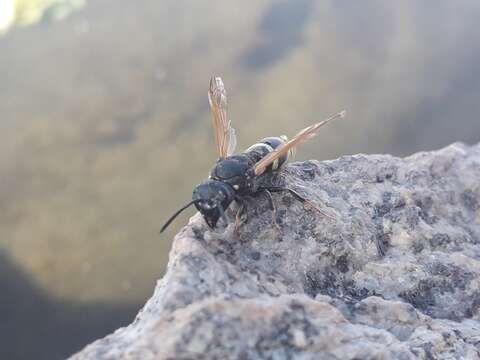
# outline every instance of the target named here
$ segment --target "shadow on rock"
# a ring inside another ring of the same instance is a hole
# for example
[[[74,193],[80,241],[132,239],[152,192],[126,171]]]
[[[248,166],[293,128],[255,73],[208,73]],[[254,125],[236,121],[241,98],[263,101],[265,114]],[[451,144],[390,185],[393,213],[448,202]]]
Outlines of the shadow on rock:
[[[0,252],[0,292],[1,296],[0,309],[0,337],[1,341],[0,354],[0,359],[62,359],[76,351],[89,342],[107,333],[120,326],[127,324],[135,315],[138,307],[133,304],[128,305],[101,303],[80,304],[52,299],[47,293],[34,284],[30,276],[20,269],[5,252]]]

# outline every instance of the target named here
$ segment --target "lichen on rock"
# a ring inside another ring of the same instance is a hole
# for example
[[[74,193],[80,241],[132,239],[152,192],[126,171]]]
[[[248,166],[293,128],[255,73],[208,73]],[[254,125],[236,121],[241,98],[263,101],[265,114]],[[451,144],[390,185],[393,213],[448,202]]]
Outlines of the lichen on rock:
[[[282,172],[283,181],[335,218],[326,217],[298,202],[288,194],[275,194],[277,228],[272,225],[272,213],[267,199],[259,196],[248,200],[248,221],[234,233],[232,224],[211,232],[197,213],[175,238],[166,275],[159,282],[152,297],[130,325],[88,346],[71,359],[290,359],[480,359],[480,145],[470,147],[456,143],[438,151],[419,153],[403,159],[385,155],[355,155],[324,162],[312,161],[290,164]]]

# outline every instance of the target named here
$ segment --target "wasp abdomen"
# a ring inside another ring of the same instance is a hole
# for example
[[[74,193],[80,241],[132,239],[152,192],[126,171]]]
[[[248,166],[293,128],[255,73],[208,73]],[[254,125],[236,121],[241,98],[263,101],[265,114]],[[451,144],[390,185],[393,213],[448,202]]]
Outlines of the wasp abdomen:
[[[257,143],[249,147],[244,153],[255,162],[257,162],[261,159],[267,155],[279,146],[287,141],[287,137],[283,135],[284,136],[278,137],[268,137],[261,140]],[[273,161],[271,165],[266,169],[270,170],[276,170],[282,167],[288,160],[292,158],[294,153],[292,149],[285,155]]]

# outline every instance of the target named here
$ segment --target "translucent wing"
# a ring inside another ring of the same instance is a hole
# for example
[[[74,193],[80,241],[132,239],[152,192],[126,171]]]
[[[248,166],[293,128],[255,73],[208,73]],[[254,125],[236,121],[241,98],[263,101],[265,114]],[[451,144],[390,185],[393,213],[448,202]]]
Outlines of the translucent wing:
[[[236,144],[236,138],[235,131],[231,125],[231,123],[227,118],[227,97],[225,88],[222,79],[219,77],[212,77],[208,93],[209,102],[213,117],[213,123],[217,152],[220,158],[224,158],[233,154]]]
[[[229,156],[233,154],[235,150],[237,142],[235,129],[232,127],[231,126],[230,121],[229,123],[229,130],[227,154],[227,156]]]
[[[285,155],[288,151],[292,149],[300,143],[317,135],[319,129],[331,121],[340,118],[347,116],[345,110],[332,116],[322,121],[303,129],[299,132],[290,140],[289,140],[278,147],[256,163],[255,168],[255,174],[258,175],[262,174],[270,164],[271,164],[277,159]]]

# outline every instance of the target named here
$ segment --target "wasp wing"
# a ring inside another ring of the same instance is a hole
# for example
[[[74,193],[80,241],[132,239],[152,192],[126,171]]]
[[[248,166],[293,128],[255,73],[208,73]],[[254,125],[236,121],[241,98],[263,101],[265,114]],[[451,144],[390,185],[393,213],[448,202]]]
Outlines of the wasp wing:
[[[258,175],[262,174],[267,168],[271,164],[277,159],[285,155],[289,151],[295,147],[300,143],[317,135],[319,129],[331,121],[346,116],[346,110],[331,116],[323,121],[317,123],[303,129],[294,136],[293,138],[282,144],[263,158],[256,163],[254,168],[255,170],[255,174]]]
[[[219,77],[212,77],[208,93],[209,102],[213,117],[213,123],[217,152],[220,158],[224,158],[233,154],[236,144],[236,138],[235,131],[231,125],[231,123],[227,118],[227,97],[225,88],[222,79]]]
[[[228,142],[228,146],[226,154],[227,156],[231,156],[234,152],[236,147],[237,142],[235,129],[232,127],[231,126],[229,121],[229,129]]]

